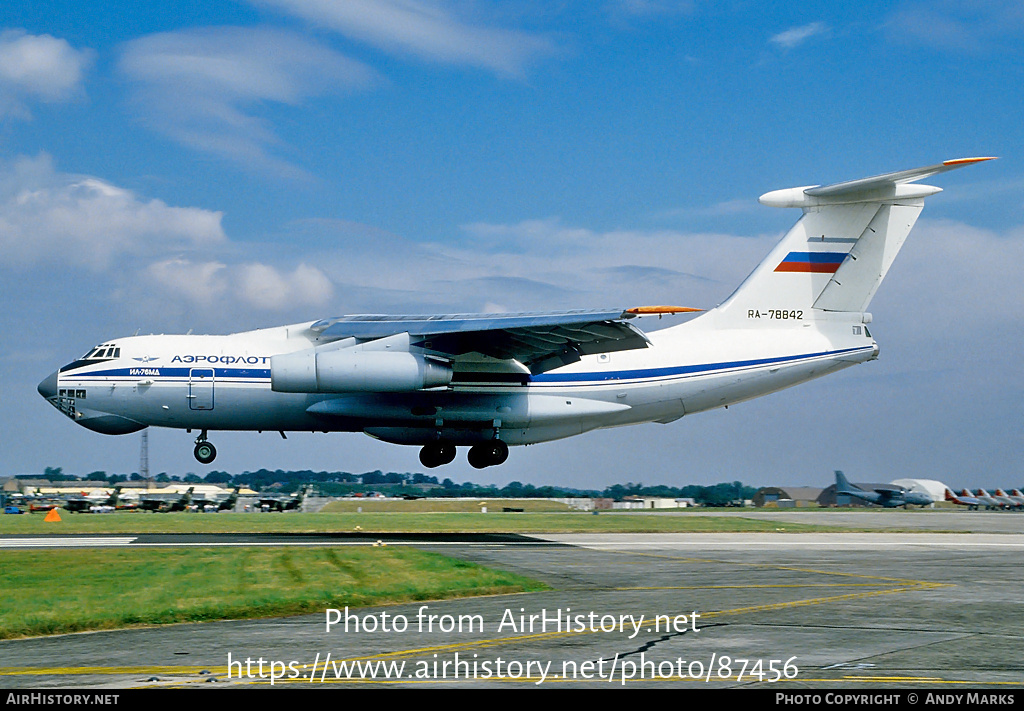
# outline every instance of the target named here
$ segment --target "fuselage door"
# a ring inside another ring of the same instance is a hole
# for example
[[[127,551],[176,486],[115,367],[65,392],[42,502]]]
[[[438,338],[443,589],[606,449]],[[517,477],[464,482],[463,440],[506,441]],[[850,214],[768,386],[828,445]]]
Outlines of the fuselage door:
[[[192,368],[189,374],[189,405],[191,410],[212,410],[214,406],[214,370],[207,368]]]

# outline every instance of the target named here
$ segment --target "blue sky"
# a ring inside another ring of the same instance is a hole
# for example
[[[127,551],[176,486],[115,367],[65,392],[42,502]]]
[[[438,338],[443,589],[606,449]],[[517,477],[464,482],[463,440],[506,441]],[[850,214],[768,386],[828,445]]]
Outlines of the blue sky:
[[[709,308],[726,297],[799,215],[756,204],[766,190],[856,178],[965,156],[996,155],[1002,159],[932,180],[947,191],[932,199],[872,306],[881,360],[765,399],[674,423],[615,430],[513,451],[507,465],[478,473],[459,458],[442,475],[479,481],[600,486],[617,481],[828,484],[835,467],[862,481],[926,475],[958,485],[1024,485],[1020,464],[1022,300],[1016,268],[1024,254],[1024,173],[1021,169],[1024,11],[1018,2],[713,3],[648,0],[543,3],[472,0],[242,0],[214,5],[7,1],[0,12],[0,273],[5,337],[0,352],[5,442],[0,474],[32,472],[54,465],[76,473],[134,471],[138,462],[138,435],[111,439],[72,426],[34,393],[41,377],[102,340],[135,332],[230,332],[348,313],[557,309],[676,303]],[[272,468],[419,471],[415,448],[390,447],[361,436],[218,434],[218,469]],[[184,432],[151,432],[151,468],[174,474],[199,470]]]

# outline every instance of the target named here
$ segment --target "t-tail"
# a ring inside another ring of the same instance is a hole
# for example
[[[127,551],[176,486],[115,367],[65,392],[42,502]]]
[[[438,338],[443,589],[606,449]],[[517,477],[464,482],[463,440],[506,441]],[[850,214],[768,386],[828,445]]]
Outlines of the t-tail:
[[[839,470],[835,470],[836,486],[836,493],[844,493],[852,491],[860,491],[859,488],[851,485],[846,478],[843,472]]]
[[[751,326],[770,320],[781,314],[806,322],[810,320],[860,320],[850,315],[864,313],[922,210],[925,198],[941,191],[938,187],[915,184],[915,181],[992,158],[981,157],[948,160],[940,164],[824,186],[801,187],[768,192],[759,201],[768,206],[801,208],[805,214],[727,300],[716,309],[719,324]]]

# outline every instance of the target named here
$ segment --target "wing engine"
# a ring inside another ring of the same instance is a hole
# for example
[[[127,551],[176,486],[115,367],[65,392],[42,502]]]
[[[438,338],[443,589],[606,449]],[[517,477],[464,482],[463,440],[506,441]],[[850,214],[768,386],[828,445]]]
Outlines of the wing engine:
[[[272,356],[271,361],[271,375],[272,389],[279,392],[310,393],[373,392],[408,392],[429,388],[446,386],[452,381],[453,371],[451,363],[436,357],[411,352],[373,351],[357,349],[326,350],[309,349],[301,352]]]

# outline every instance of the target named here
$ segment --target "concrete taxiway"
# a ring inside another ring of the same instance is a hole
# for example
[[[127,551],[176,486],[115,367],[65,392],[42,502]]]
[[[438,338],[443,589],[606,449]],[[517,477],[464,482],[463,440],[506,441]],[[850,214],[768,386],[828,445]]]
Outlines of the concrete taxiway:
[[[569,535],[465,541],[415,541],[414,545],[541,579],[553,588],[547,592],[352,610],[328,630],[325,615],[174,626],[0,642],[0,673],[4,687],[51,687],[270,686],[282,689],[320,685],[481,687],[611,685],[630,688],[660,686],[879,689],[891,688],[1010,689],[1024,685],[1024,634],[1020,630],[1024,516],[978,516],[949,511],[939,528],[963,533]],[[993,517],[1018,531],[970,533]],[[894,527],[913,517],[901,512],[879,517]]]

